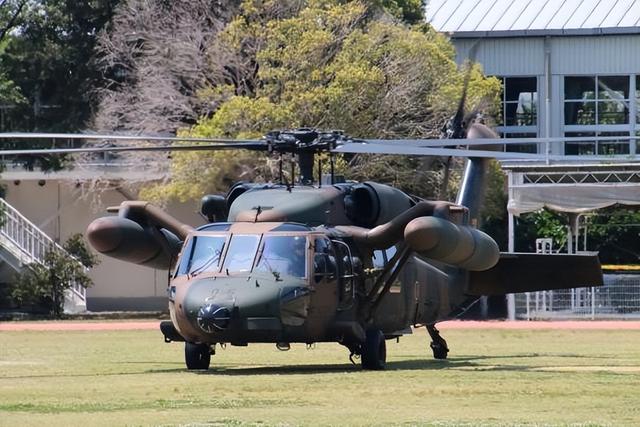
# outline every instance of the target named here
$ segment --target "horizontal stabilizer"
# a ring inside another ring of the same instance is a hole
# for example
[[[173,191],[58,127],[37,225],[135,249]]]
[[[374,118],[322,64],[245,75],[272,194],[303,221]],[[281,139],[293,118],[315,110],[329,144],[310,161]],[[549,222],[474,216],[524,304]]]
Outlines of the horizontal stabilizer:
[[[469,287],[467,293],[473,295],[501,295],[505,294],[592,286],[599,286],[603,284],[602,272],[599,260],[595,253],[581,255],[557,254],[505,253],[501,253],[499,262],[492,268],[484,271],[470,271]]]

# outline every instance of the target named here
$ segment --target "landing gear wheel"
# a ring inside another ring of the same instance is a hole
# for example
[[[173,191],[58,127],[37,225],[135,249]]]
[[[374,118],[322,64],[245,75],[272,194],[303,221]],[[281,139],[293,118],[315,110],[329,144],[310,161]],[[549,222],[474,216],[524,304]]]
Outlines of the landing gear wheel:
[[[208,369],[210,365],[211,353],[210,346],[205,344],[198,344],[187,342],[185,344],[185,360],[187,369],[192,370],[204,370]]]
[[[442,360],[447,359],[447,357],[449,350],[446,346],[446,342],[444,345],[440,343],[433,342],[430,344],[431,350],[432,348],[434,358],[437,359]]]
[[[427,330],[432,340],[430,344],[435,359],[442,360],[446,359],[449,351],[446,341],[441,337],[439,332],[434,325],[427,325]]]
[[[374,329],[366,331],[366,340],[361,349],[361,358],[362,368],[366,370],[383,370],[386,365],[386,344],[384,335],[381,330]]]

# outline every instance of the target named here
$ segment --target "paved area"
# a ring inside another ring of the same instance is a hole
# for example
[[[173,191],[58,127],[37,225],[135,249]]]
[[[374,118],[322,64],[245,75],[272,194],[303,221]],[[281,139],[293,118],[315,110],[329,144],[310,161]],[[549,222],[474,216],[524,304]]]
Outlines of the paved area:
[[[85,331],[108,330],[112,331],[121,330],[159,330],[160,321],[155,320],[151,321],[135,321],[119,320],[117,321],[28,321],[0,322],[0,331]]]
[[[450,329],[518,329],[526,330],[537,329],[573,329],[578,330],[582,329],[591,330],[640,330],[640,321],[592,321],[588,320],[578,321],[570,321],[565,321],[448,321],[437,324],[438,328],[443,330]]]
[[[442,330],[453,329],[507,329],[534,330],[547,329],[628,330],[640,330],[640,321],[516,321],[512,322],[504,321],[448,321],[438,323],[438,328]],[[10,322],[0,322],[0,331],[85,331],[108,330],[114,331],[119,330],[159,330],[159,321],[134,321],[120,320],[116,321],[32,321]]]

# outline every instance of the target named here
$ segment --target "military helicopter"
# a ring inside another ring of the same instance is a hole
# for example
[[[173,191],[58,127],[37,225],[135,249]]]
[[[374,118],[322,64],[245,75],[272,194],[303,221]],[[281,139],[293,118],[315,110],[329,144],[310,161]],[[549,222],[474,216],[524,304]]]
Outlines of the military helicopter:
[[[272,132],[259,140],[197,139],[198,145],[144,146],[2,151],[6,154],[59,154],[80,152],[249,149],[297,156],[300,178],[286,182],[281,178],[279,183],[239,183],[231,187],[225,196],[205,195],[200,209],[209,222],[197,228],[183,223],[146,201],[126,201],[108,211],[118,214],[97,219],[87,228],[87,239],[101,253],[127,262],[172,271],[167,289],[171,320],[160,323],[165,342],[185,342],[185,360],[187,369],[208,369],[217,345],[245,346],[251,343],[275,343],[278,349],[287,350],[292,343],[338,342],[347,348],[352,362],[359,357],[363,370],[384,370],[386,363],[386,341],[412,332],[412,327],[426,326],[435,359],[445,359],[450,349],[435,326],[437,322],[459,316],[482,296],[603,284],[598,256],[501,253],[494,239],[476,228],[484,187],[488,163],[491,158],[536,158],[532,154],[499,152],[496,147],[504,142],[489,127],[476,122],[461,129],[461,115],[455,115],[453,139],[400,141],[353,139],[338,131],[324,132],[311,129]],[[314,186],[314,156],[320,152],[463,156],[468,158],[457,202],[423,200],[388,185],[372,182],[337,182],[330,157],[330,181],[322,185],[321,175]],[[103,135],[46,135],[61,138],[196,142],[187,138],[155,138]],[[459,136],[466,137],[463,144],[480,149],[461,150],[448,147],[460,145]],[[18,139],[23,134],[6,134]]]

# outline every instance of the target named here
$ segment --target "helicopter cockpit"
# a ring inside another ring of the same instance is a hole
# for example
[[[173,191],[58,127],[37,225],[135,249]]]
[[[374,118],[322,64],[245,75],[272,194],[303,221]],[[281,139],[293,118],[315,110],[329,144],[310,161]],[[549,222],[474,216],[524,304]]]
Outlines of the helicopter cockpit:
[[[305,235],[257,234],[248,234],[230,233],[228,234],[196,234],[191,237],[186,244],[176,270],[175,277],[185,275],[191,278],[203,273],[214,273],[231,274],[252,272],[257,273],[270,273],[278,279],[282,276],[290,276],[298,278],[307,278],[307,239]]]

